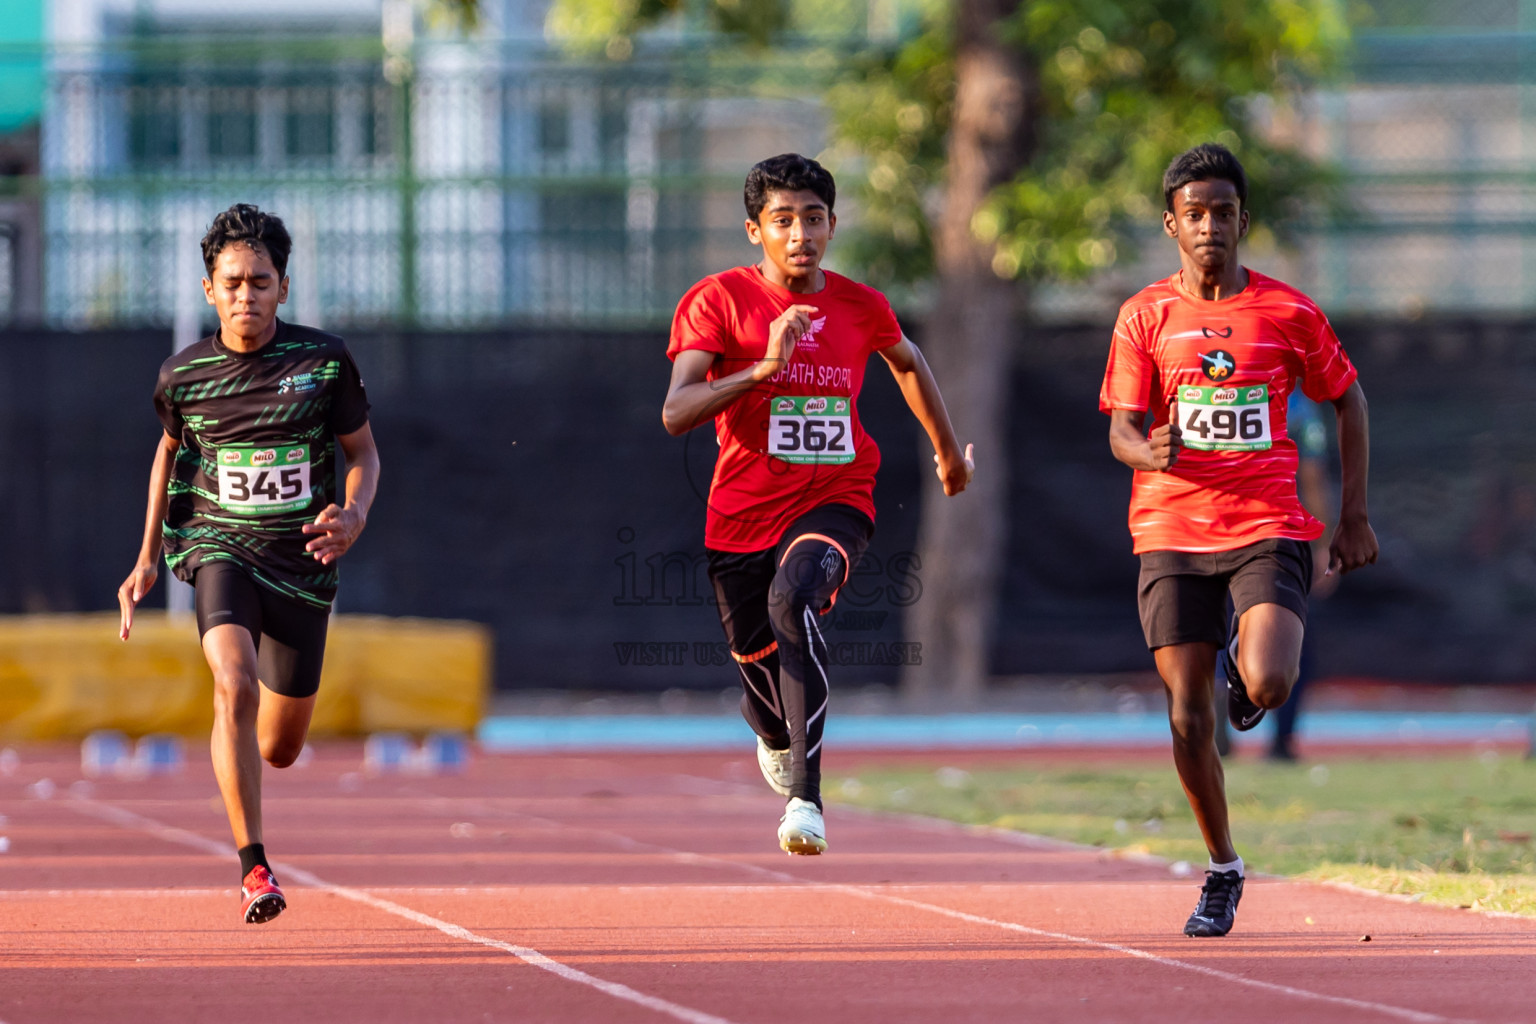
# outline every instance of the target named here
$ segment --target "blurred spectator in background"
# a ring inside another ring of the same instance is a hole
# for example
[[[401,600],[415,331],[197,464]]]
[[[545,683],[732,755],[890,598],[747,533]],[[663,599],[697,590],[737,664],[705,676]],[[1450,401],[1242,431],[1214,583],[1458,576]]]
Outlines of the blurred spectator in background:
[[[1338,575],[1325,575],[1328,565],[1328,545],[1332,528],[1330,490],[1328,475],[1328,434],[1319,406],[1304,395],[1298,387],[1288,400],[1287,428],[1298,449],[1297,493],[1307,510],[1324,523],[1329,531],[1312,543],[1314,570],[1310,598],[1325,599],[1337,589]],[[1298,678],[1287,701],[1273,713],[1275,732],[1267,755],[1272,760],[1292,762],[1296,757],[1292,741],[1299,709],[1313,673],[1312,643],[1303,646]],[[1217,710],[1217,747],[1224,757],[1230,752],[1231,738],[1225,712],[1226,690],[1218,685],[1215,695]]]
[[[1318,405],[1306,397],[1299,388],[1290,395],[1287,414],[1288,433],[1298,447],[1298,494],[1305,507],[1329,529],[1322,537],[1312,543],[1314,562],[1313,584],[1310,597],[1314,600],[1325,600],[1337,589],[1338,575],[1327,575],[1328,545],[1333,525],[1328,474],[1328,433]],[[1273,760],[1289,761],[1296,759],[1292,739],[1299,710],[1313,675],[1313,643],[1303,646],[1299,675],[1288,700],[1274,712],[1275,731],[1268,755]]]

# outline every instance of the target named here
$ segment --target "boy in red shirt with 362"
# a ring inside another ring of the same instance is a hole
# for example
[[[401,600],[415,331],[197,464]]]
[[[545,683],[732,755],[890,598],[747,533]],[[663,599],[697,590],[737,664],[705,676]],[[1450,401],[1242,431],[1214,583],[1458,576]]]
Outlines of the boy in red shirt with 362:
[[[748,240],[764,251],[761,262],[709,276],[689,290],[678,305],[667,352],[674,364],[662,417],[669,434],[680,435],[712,419],[720,448],[709,493],[705,545],[722,623],[743,684],[742,713],[757,735],[759,766],[772,789],[789,799],[778,830],[779,845],[790,854],[820,854],[827,847],[820,792],[820,755],[828,701],[827,652],[819,624],[871,540],[874,527],[873,485],[881,456],[860,423],[856,404],[869,356],[882,356],[933,444],[938,475],[948,496],[964,491],[975,470],[970,446],[962,453],[935,381],[920,351],[904,335],[883,294],[820,267],[836,227],[834,179],[818,162],[793,153],[760,161],[748,174],[744,191]]]

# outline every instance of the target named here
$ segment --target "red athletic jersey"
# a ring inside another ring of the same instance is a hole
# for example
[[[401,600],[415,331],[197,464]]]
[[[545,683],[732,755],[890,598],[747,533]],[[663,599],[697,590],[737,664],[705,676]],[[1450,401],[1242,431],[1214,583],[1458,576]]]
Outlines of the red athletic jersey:
[[[1334,401],[1358,376],[1324,315],[1307,296],[1279,281],[1249,270],[1249,287],[1229,299],[1208,302],[1182,289],[1178,273],[1143,290],[1121,306],[1100,396],[1100,410],[1153,410],[1151,429],[1168,422],[1170,397],[1180,399],[1179,414],[1185,445],[1171,471],[1135,473],[1128,522],[1136,553],[1158,550],[1209,552],[1232,550],[1269,538],[1316,539],[1325,529],[1300,503],[1296,490],[1297,448],[1286,432],[1286,401],[1299,378],[1304,394],[1316,401]],[[1197,450],[1189,445],[1219,443],[1244,450]]]
[[[813,508],[832,503],[847,504],[874,518],[873,487],[880,460],[878,448],[859,423],[856,402],[870,354],[900,342],[903,334],[888,301],[879,291],[826,271],[824,289],[814,294],[794,293],[769,283],[755,266],[739,267],[706,278],[685,293],[675,314],[667,354],[674,361],[681,350],[697,349],[717,354],[708,379],[725,377],[751,366],[766,354],[770,323],[794,303],[816,307],[812,328],[797,344],[787,367],[719,411],[714,422],[719,449],[709,495],[705,542],[710,549],[752,553],[776,546],[790,523]]]

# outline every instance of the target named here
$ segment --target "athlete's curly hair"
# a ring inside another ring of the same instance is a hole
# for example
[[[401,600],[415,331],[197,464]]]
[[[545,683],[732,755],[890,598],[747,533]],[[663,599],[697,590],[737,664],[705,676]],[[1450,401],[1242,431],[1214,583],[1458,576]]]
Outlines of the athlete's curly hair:
[[[280,277],[285,276],[292,245],[291,237],[281,219],[251,204],[237,203],[216,216],[201,243],[203,257],[206,269],[211,279],[219,254],[229,245],[243,242],[253,250],[265,250]]]
[[[1174,211],[1173,197],[1178,190],[1191,182],[1200,181],[1227,180],[1236,188],[1241,207],[1247,208],[1248,184],[1244,169],[1233,153],[1225,147],[1215,143],[1205,143],[1192,148],[1175,158],[1165,172],[1162,183],[1167,211]]]
[[[764,160],[753,166],[747,176],[744,189],[744,198],[747,214],[754,222],[758,219],[767,201],[767,193],[771,191],[811,191],[825,203],[829,212],[833,209],[836,191],[833,177],[823,166],[813,159],[794,153],[786,153]]]

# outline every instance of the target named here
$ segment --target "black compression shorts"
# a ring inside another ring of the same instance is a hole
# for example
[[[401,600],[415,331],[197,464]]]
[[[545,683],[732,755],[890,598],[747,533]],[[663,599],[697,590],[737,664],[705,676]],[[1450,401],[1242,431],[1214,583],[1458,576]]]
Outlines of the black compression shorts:
[[[1139,611],[1146,641],[1150,649],[1178,644],[1201,642],[1220,647],[1228,641],[1227,599],[1229,594],[1236,617],[1260,603],[1276,603],[1296,614],[1305,626],[1313,568],[1312,551],[1309,542],[1289,539],[1268,539],[1234,550],[1210,553],[1152,551],[1142,554],[1139,584]]]
[[[758,552],[743,553],[706,549],[710,574],[730,649],[738,660],[756,657],[775,643],[770,622],[769,594],[776,576],[796,542],[816,539],[835,550],[839,557],[838,581],[827,604],[819,610],[823,615],[831,611],[838,591],[861,559],[874,534],[874,524],[867,515],[851,506],[835,503],[817,507],[794,521],[783,533],[778,546]]]
[[[231,624],[243,627],[249,632],[258,651],[258,679],[267,689],[287,697],[304,698],[317,693],[322,669],[329,615],[328,611],[304,606],[278,595],[255,581],[245,566],[233,561],[214,561],[199,566],[194,577],[196,613],[200,637],[216,626]]]

